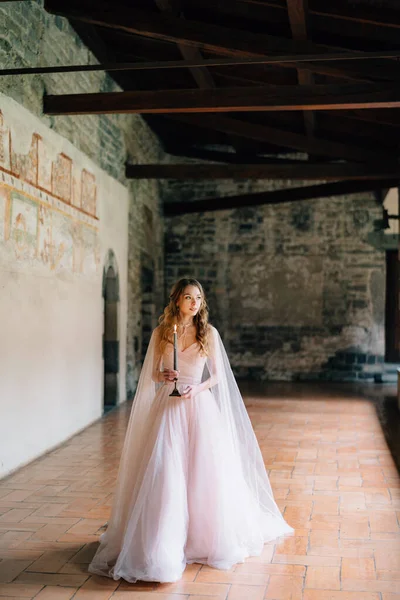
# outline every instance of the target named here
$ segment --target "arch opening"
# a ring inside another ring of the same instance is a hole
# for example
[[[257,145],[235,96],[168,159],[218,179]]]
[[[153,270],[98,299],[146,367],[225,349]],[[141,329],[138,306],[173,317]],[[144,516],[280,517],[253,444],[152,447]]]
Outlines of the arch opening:
[[[115,256],[111,249],[106,258],[103,274],[104,323],[103,336],[104,381],[103,407],[105,412],[111,409],[118,404],[119,394],[119,282],[118,273]]]

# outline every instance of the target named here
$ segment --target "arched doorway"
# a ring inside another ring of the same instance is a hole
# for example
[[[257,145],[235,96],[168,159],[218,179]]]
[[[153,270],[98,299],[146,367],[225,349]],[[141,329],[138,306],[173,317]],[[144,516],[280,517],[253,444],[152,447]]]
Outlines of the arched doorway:
[[[103,274],[104,321],[103,346],[104,372],[104,411],[107,411],[117,405],[119,396],[119,280],[116,259],[114,252],[109,249],[106,259]]]
[[[152,331],[155,325],[154,284],[154,265],[150,256],[144,254],[142,255],[141,276],[141,289],[142,293],[141,312],[141,333],[142,337],[141,342],[141,359],[144,360],[150,340]]]

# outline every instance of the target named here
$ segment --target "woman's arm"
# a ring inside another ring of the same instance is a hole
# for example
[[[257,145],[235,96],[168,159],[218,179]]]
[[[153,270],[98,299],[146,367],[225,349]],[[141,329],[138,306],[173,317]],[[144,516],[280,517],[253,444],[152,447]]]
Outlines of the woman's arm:
[[[210,377],[206,380],[200,384],[196,386],[197,390],[197,394],[203,391],[211,388],[215,386],[218,382],[218,377],[216,367],[216,362],[214,356],[210,357],[209,358],[207,366],[210,373]]]

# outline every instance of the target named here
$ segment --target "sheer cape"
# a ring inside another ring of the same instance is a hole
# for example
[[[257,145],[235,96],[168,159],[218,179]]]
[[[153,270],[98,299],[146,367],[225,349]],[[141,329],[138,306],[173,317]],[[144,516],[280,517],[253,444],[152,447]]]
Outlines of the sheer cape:
[[[143,476],[157,478],[157,473],[150,474],[146,471],[148,450],[155,441],[149,433],[149,424],[152,420],[153,401],[156,396],[158,388],[164,384],[158,382],[158,373],[162,366],[163,359],[159,353],[159,334],[157,328],[152,335],[140,376],[129,421],[120,463],[111,514],[107,530],[101,537],[101,544],[96,557],[97,562],[106,564],[111,567],[116,560],[120,561],[126,533],[133,509],[140,515],[140,508],[148,501],[143,492]],[[259,446],[221,339],[216,329],[210,325],[209,354],[206,360],[203,377],[203,381],[209,381],[209,390],[214,398],[226,427],[227,434],[225,438],[230,445],[252,496],[262,512],[272,524],[270,540],[293,531],[285,522],[275,502]],[[99,570],[91,570],[98,573],[103,572]],[[264,534],[264,542],[268,540]]]

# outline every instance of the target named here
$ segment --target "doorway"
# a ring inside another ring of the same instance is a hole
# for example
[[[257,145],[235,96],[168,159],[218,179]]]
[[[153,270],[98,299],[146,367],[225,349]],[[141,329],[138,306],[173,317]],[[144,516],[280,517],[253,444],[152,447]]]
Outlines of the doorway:
[[[104,411],[108,411],[118,404],[119,392],[119,282],[118,273],[115,256],[112,250],[109,250],[106,260],[103,275],[104,322],[103,345],[104,373]]]
[[[154,284],[154,266],[151,258],[147,255],[142,255],[141,280],[142,301],[141,310],[141,335],[142,339],[141,344],[141,359],[144,360],[150,340],[155,324]]]
[[[399,300],[400,286],[399,282],[400,274],[400,266],[398,250],[388,250],[386,253],[386,307],[385,330],[385,361],[391,363],[400,363],[400,309]]]

